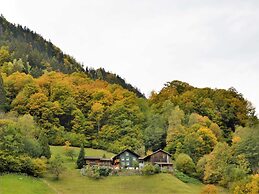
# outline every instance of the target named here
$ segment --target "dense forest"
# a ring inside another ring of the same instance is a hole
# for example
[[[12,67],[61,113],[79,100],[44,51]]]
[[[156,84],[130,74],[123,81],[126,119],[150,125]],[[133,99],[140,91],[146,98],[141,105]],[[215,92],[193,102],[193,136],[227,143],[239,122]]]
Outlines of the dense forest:
[[[27,28],[9,23],[2,15],[0,21],[0,172],[22,172],[36,176],[42,175],[47,161],[51,156],[48,145],[63,145],[68,141],[74,146],[84,145],[85,147],[98,148],[117,153],[126,148],[132,149],[140,155],[160,149],[164,149],[171,153],[177,169],[188,176],[199,179],[205,183],[218,184],[244,192],[250,185],[258,183],[259,144],[258,142],[259,130],[258,119],[255,114],[255,110],[251,103],[240,93],[233,88],[227,89],[197,88],[181,81],[167,82],[160,92],[153,92],[148,100],[140,92],[118,76],[101,69],[85,69],[70,56],[65,54],[58,48]]]
[[[9,64],[4,64],[3,71],[9,74],[17,70],[10,66],[15,66],[24,72],[30,74],[34,77],[38,77],[45,72],[52,71],[57,71],[65,73],[81,72],[85,72],[90,78],[95,80],[98,79],[104,80],[112,84],[118,84],[127,89],[134,92],[140,97],[145,97],[138,89],[127,83],[120,76],[106,71],[102,68],[96,69],[85,67],[81,64],[77,62],[74,58],[68,55],[63,53],[59,48],[54,45],[49,41],[46,41],[43,37],[27,28],[20,25],[16,25],[9,22],[1,15],[0,18],[0,46],[2,46],[1,53],[4,57],[9,57]]]

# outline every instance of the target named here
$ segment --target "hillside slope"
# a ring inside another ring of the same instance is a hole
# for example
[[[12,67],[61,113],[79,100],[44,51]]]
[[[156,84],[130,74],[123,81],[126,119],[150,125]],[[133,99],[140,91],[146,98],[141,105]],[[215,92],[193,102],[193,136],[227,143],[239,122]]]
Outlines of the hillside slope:
[[[145,97],[139,90],[135,88],[130,84],[126,83],[126,81],[119,76],[115,74],[108,72],[103,69],[89,69],[88,67],[84,68],[82,64],[78,63],[74,58],[69,55],[63,53],[60,48],[54,45],[49,41],[47,41],[40,35],[32,31],[26,27],[20,25],[16,25],[9,22],[2,16],[0,16],[0,47],[1,49],[0,66],[4,66],[4,62],[10,62],[14,63],[14,60],[19,60],[20,58],[23,67],[21,70],[26,73],[30,74],[34,77],[38,77],[42,75],[45,71],[57,71],[65,73],[81,72],[85,72],[91,79],[99,79],[107,81],[108,83],[117,84],[121,85],[122,87],[131,91],[135,93],[140,97]],[[10,70],[10,64],[6,67]],[[8,53],[10,55],[3,55]]]

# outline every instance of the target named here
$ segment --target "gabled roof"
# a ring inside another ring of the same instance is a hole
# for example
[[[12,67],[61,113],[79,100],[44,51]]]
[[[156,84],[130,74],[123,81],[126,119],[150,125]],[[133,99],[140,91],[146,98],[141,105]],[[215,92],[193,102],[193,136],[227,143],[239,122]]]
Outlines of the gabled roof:
[[[148,155],[144,157],[140,158],[139,159],[143,160],[159,152],[162,152],[170,156],[170,157],[173,156],[169,153],[161,149],[160,149],[156,151],[151,154]]]
[[[140,156],[134,152],[128,149],[126,149],[122,151],[116,155],[112,157],[112,159],[116,158],[118,156],[127,151],[133,154],[134,155],[139,158]]]

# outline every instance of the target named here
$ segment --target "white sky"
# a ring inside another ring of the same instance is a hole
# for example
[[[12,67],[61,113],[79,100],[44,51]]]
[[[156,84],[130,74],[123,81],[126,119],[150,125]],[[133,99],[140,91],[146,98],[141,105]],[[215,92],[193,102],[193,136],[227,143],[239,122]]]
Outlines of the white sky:
[[[50,40],[64,51],[90,67],[103,67],[107,70],[117,74],[126,79],[126,81],[137,87],[148,96],[152,90],[159,91],[167,81],[178,80],[185,81],[196,87],[228,88],[233,86],[257,107],[258,113],[259,103],[258,89],[259,78],[259,0],[253,0],[129,0],[43,0],[39,1],[33,0],[0,0],[0,11],[9,21],[23,25],[40,34],[46,39]]]

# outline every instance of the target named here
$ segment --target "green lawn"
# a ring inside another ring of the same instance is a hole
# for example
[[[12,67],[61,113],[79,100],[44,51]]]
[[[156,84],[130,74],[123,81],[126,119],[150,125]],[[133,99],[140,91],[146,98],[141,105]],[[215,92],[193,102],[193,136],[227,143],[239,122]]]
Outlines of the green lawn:
[[[49,187],[40,179],[27,176],[11,174],[7,174],[9,175],[0,176],[0,194],[54,194],[57,192],[55,192]]]
[[[101,194],[105,193],[118,194],[164,194],[172,193],[179,194],[183,193],[186,194],[199,194],[203,185],[189,185],[182,182],[173,176],[169,174],[161,174],[147,177],[143,176],[115,176],[106,178],[99,180],[93,180],[86,177],[82,177],[75,173],[68,173],[59,181],[54,181],[50,179],[48,181],[51,186],[57,189],[60,193],[67,194],[71,193],[80,194]]]
[[[166,194],[172,193],[177,194],[199,194],[204,186],[203,184],[187,184],[182,182],[171,174],[161,174],[150,176],[111,176],[98,180],[94,180],[80,175],[80,171],[75,169],[75,161],[72,160],[64,155],[64,147],[51,146],[52,155],[60,154],[63,158],[65,162],[66,170],[61,176],[59,181],[54,180],[52,175],[46,174],[45,179],[37,179],[29,177],[17,175],[8,175],[0,176],[0,194],[20,194],[18,193],[27,194],[54,194],[52,193],[61,194],[107,194],[111,193],[112,194]],[[114,156],[114,154],[101,150],[89,149],[85,149],[87,156],[103,156],[104,152],[107,157]],[[226,191],[222,191],[221,194],[226,194]],[[79,148],[75,148],[77,152],[79,152]]]

